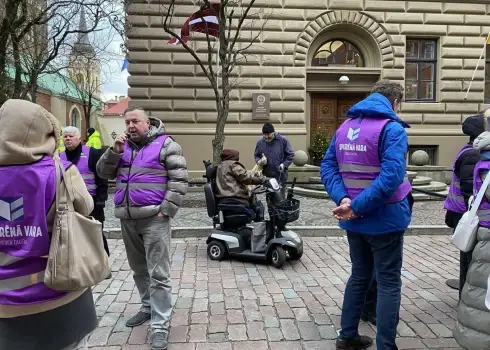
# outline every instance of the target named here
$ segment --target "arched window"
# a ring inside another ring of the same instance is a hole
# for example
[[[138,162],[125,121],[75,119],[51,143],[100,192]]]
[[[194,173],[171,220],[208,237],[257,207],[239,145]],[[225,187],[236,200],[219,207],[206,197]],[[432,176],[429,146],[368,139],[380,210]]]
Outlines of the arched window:
[[[360,50],[350,42],[342,39],[333,39],[322,45],[316,52],[313,58],[312,65],[315,66],[328,66],[343,65],[359,67],[365,67],[364,59]]]
[[[70,125],[73,126],[77,127],[80,131],[81,129],[81,116],[80,112],[78,108],[74,106],[71,111],[70,118]]]

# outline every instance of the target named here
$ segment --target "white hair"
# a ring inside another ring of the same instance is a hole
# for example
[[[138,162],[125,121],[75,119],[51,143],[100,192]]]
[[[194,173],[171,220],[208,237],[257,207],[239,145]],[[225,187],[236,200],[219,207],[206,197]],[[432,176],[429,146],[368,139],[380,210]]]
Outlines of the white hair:
[[[64,135],[70,133],[74,133],[78,136],[81,136],[81,132],[80,131],[77,127],[73,126],[68,126],[63,129],[62,133],[63,137]]]

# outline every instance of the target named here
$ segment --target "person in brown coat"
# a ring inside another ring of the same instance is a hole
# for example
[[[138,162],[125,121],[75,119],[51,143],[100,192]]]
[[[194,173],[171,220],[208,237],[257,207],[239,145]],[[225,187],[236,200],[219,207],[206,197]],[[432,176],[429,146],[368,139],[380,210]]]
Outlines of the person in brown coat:
[[[259,185],[264,183],[268,179],[259,173],[255,174],[247,170],[239,161],[239,152],[231,149],[224,149],[221,155],[221,164],[218,164],[216,176],[216,197],[219,199],[232,199],[243,203],[248,206],[252,206],[254,202],[253,197],[247,186],[250,185]]]

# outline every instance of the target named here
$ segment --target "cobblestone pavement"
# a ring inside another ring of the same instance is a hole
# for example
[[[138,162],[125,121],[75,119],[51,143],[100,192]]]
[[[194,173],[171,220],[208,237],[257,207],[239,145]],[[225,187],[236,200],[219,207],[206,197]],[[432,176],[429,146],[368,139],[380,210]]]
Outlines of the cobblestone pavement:
[[[292,224],[294,226],[336,226],[339,222],[331,215],[331,211],[335,206],[331,200],[309,198],[296,196],[301,202],[299,219]],[[211,226],[212,223],[206,212],[204,205],[204,195],[202,191],[197,193],[188,193],[184,203],[184,207],[180,209],[175,219],[173,220],[172,225],[178,227]],[[442,201],[429,201],[427,202],[416,202],[414,206],[412,224],[415,225],[445,225],[444,220],[445,214]],[[114,216],[114,206],[113,197],[111,194],[106,205],[106,217],[105,228],[120,228],[120,222]]]
[[[236,261],[215,262],[208,260],[204,239],[178,239],[172,241],[172,274],[174,311],[171,326],[169,350],[247,350],[328,350],[333,349],[339,325],[343,294],[350,268],[346,239],[342,237],[305,238],[305,254],[300,262],[287,263],[281,271],[265,265]],[[458,255],[446,236],[406,236],[403,275],[403,293],[397,342],[400,349],[460,349],[452,337],[452,329],[455,322],[458,293],[445,286],[445,280],[457,276]],[[124,326],[124,321],[139,309],[139,298],[132,279],[122,241],[110,240],[113,278],[93,288],[100,324],[88,340],[90,349],[121,350],[148,350],[148,324],[131,329]],[[360,333],[375,336],[374,328],[361,322]]]

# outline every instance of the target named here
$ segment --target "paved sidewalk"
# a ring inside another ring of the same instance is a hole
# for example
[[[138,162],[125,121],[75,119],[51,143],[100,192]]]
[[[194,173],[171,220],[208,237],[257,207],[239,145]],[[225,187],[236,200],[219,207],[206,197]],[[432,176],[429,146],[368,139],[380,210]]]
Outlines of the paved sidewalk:
[[[331,214],[332,209],[336,207],[331,200],[309,198],[298,196],[296,197],[301,201],[300,210],[300,216],[298,220],[291,224],[291,226],[338,226],[338,221]],[[204,192],[199,192],[195,193],[191,192],[185,196],[184,205],[178,212],[176,217],[171,221],[174,227],[204,227],[213,225],[211,219],[207,216],[207,212],[204,206]],[[415,202],[413,210],[412,225],[445,225],[445,213],[443,201],[429,201],[427,202]],[[107,202],[105,211],[106,215],[105,228],[110,229],[116,229],[120,228],[120,221],[114,217],[114,205],[113,196],[111,193]]]
[[[234,261],[213,262],[207,259],[205,240],[201,239],[173,240],[172,247],[173,260],[172,277],[175,309],[173,316],[169,350],[206,350],[210,349],[231,350],[293,350],[334,349],[334,341],[339,324],[343,294],[350,267],[346,238],[305,238],[305,254],[301,261],[287,264],[281,271],[265,265]],[[459,349],[452,337],[452,329],[455,322],[458,293],[445,286],[445,279],[457,276],[458,255],[446,236],[406,236],[403,277],[404,283],[398,345],[400,349]],[[113,279],[93,288],[100,324],[89,340],[89,347],[93,349],[118,350],[148,350],[148,324],[132,329],[125,327],[124,321],[139,309],[139,296],[135,288],[121,240],[110,240]],[[360,333],[375,336],[374,328],[361,322]]]

